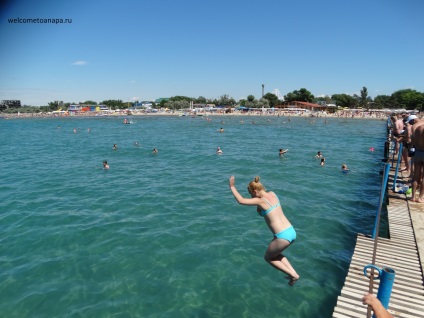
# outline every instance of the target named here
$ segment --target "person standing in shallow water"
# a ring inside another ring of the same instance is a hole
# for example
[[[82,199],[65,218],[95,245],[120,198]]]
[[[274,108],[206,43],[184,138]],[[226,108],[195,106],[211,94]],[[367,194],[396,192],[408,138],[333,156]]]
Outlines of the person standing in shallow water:
[[[284,214],[279,200],[274,192],[267,192],[263,185],[259,181],[258,175],[254,180],[250,182],[247,188],[251,198],[244,198],[237,190],[235,186],[235,177],[231,176],[229,180],[229,186],[236,200],[239,204],[257,207],[257,213],[264,218],[269,228],[274,236],[267,249],[264,257],[267,262],[275,268],[287,274],[288,284],[292,287],[300,277],[288,260],[282,253],[285,250],[296,240],[296,233],[293,227]]]

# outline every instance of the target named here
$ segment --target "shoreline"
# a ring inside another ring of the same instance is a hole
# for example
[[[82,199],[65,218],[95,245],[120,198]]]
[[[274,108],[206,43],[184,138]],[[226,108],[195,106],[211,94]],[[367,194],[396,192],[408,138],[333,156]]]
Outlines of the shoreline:
[[[381,113],[355,112],[347,111],[339,111],[335,113],[327,113],[323,112],[311,113],[294,113],[281,111],[277,111],[272,113],[266,112],[251,112],[247,113],[239,112],[226,113],[222,112],[212,112],[190,113],[179,111],[173,112],[165,111],[153,112],[149,113],[143,112],[134,112],[129,114],[125,111],[120,112],[108,113],[90,112],[65,114],[49,113],[20,113],[18,114],[0,113],[0,119],[15,119],[38,118],[73,118],[88,117],[92,118],[99,117],[99,118],[106,117],[133,117],[144,116],[149,117],[162,116],[185,117],[237,117],[264,117],[268,118],[277,117],[298,117],[320,119],[340,118],[347,119],[361,119],[386,120],[389,114]]]

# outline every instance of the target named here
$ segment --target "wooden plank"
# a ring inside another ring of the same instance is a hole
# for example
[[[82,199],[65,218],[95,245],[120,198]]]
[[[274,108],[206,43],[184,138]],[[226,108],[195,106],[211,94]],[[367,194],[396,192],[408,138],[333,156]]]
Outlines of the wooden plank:
[[[393,262],[399,261],[400,262],[404,261],[409,263],[420,264],[419,260],[418,253],[405,254],[399,253],[393,253],[392,251],[384,249],[377,249],[376,257],[379,258],[389,258],[393,260]],[[366,254],[368,256],[373,254],[373,249],[369,246],[364,246],[360,244],[356,246],[356,250],[354,255]]]
[[[351,317],[356,318],[364,315],[366,316],[367,311],[359,311],[361,312],[356,311],[352,311],[352,310],[337,306],[336,308],[338,313],[345,315],[344,317]]]
[[[422,285],[422,273],[415,270],[409,271],[406,270],[402,268],[393,268],[393,266],[389,266],[394,270],[395,270],[395,280],[402,279],[410,280],[414,280],[418,283],[417,284],[421,283]],[[359,275],[363,276],[363,269],[367,264],[352,259],[350,269],[349,267],[349,272],[352,271],[357,271]],[[382,269],[382,266],[378,262],[377,266]]]
[[[416,259],[412,259],[396,257],[389,255],[382,255],[381,253],[377,253],[376,258],[376,262],[374,263],[380,263],[380,264],[384,263],[383,267],[400,267],[405,266],[405,268],[419,269],[420,262]],[[358,258],[369,259],[367,253],[364,251],[356,251],[353,257],[354,258]]]
[[[397,240],[380,238],[379,236],[377,246],[381,246],[380,245],[388,247],[392,247],[401,250],[408,251],[410,247],[405,246],[405,242]],[[368,243],[373,245],[374,244],[374,240],[366,237],[361,236],[357,239],[362,243]],[[410,244],[415,247],[415,242],[414,244]]]
[[[418,258],[416,257],[410,257],[410,258],[405,256],[403,257],[396,254],[388,254],[377,250],[376,254],[376,258],[378,259],[382,259],[386,260],[386,258],[389,262],[387,263],[407,263],[411,265],[414,264],[414,266],[418,266],[420,263]],[[362,248],[362,246],[360,246],[355,249],[355,251],[353,255],[359,257],[363,256],[365,258],[370,258],[372,259],[373,250],[369,248]]]
[[[396,272],[395,277],[395,281],[403,281],[412,282],[418,286],[422,285],[422,281],[420,276],[413,273],[407,273],[407,275],[404,273],[400,273],[400,270],[398,274],[398,272]],[[368,283],[369,279],[370,278],[366,278],[363,274],[363,267],[362,265],[358,266],[355,265],[350,267],[348,272],[347,277],[362,279],[366,280]],[[374,279],[374,281],[379,281],[379,279]]]
[[[414,288],[418,288],[418,290],[424,294],[424,290],[422,285],[422,281],[417,279],[400,279],[399,277],[395,277],[394,284],[394,285],[411,286]],[[359,281],[363,281],[368,285],[370,281],[369,279],[364,276],[360,274],[355,273],[352,275],[349,271],[346,281],[350,281],[354,282]],[[379,284],[380,280],[379,279],[375,279],[373,283],[375,284]]]
[[[378,255],[376,259],[376,263],[392,264],[390,265],[393,267],[400,267],[408,269],[417,270],[418,268],[419,263],[415,262],[411,262],[399,260],[399,259],[395,260],[388,256],[383,257],[385,256]],[[366,253],[360,253],[358,250],[353,256],[352,258],[355,259],[362,260],[366,263],[367,262],[371,263],[371,261]]]
[[[413,251],[411,248],[410,252],[403,250],[394,249],[393,247],[383,246],[380,243],[377,247],[377,251],[381,253],[383,253],[390,256],[391,255],[403,258],[419,260],[419,256],[418,251],[414,249]],[[371,253],[372,256],[373,249],[373,245],[360,242],[358,242],[356,246],[357,249],[361,249],[368,252],[372,252]]]
[[[415,308],[423,308],[422,300],[424,295],[420,295],[402,292],[394,289],[392,292],[390,300],[391,302],[398,303],[401,301],[408,303]],[[361,298],[364,293],[368,291],[368,284],[362,286],[360,285],[355,285],[349,284],[349,286],[345,286],[342,291],[341,296],[357,301]],[[376,295],[378,291],[378,286],[374,286],[373,290]]]
[[[377,250],[384,251],[388,253],[402,255],[414,255],[418,258],[418,252],[415,244],[411,244],[411,246],[405,246],[405,244],[398,245],[392,244],[385,242],[380,242],[380,239],[377,243]],[[370,241],[362,240],[362,239],[357,241],[356,246],[362,246],[372,248],[374,247],[374,241]]]

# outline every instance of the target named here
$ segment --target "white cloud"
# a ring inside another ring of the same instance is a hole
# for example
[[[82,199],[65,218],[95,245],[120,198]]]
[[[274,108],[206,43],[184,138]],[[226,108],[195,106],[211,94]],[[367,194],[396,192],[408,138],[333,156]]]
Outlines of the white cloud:
[[[86,63],[88,62],[81,60],[77,61],[76,61],[71,64],[73,65],[80,66],[88,64]]]
[[[132,97],[133,102],[134,101],[137,101],[141,98],[137,97]]]

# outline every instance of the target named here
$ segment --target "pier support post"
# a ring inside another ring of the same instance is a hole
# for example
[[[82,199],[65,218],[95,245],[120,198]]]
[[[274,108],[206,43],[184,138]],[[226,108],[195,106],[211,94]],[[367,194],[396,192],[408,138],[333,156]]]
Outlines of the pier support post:
[[[395,277],[395,271],[389,267],[385,267],[381,269],[374,265],[368,265],[364,267],[364,275],[368,277],[367,274],[367,269],[370,268],[372,273],[375,269],[378,273],[378,276],[374,278],[373,274],[368,278],[373,279],[380,279],[379,289],[378,290],[377,297],[383,306],[387,309],[389,304],[390,299]],[[372,316],[375,317],[375,315]]]
[[[387,309],[389,304],[390,298],[395,277],[395,271],[388,267],[384,267],[381,271],[380,285],[379,286],[377,297],[385,308]]]

